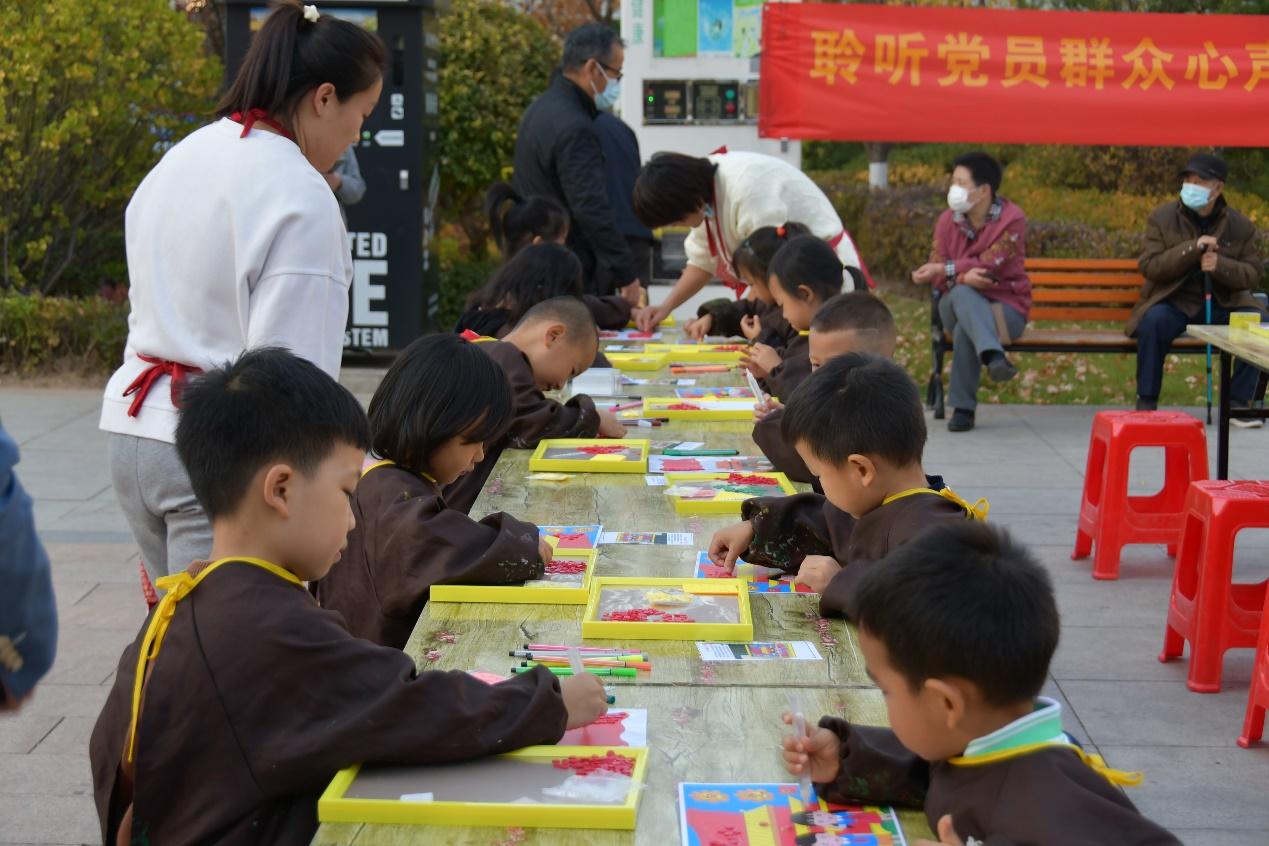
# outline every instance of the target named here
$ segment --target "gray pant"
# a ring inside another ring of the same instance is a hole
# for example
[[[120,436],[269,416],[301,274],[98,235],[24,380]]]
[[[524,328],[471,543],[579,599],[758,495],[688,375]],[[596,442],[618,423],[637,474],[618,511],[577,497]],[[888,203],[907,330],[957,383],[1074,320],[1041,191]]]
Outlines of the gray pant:
[[[952,337],[953,351],[951,382],[948,398],[950,406],[955,409],[974,410],[977,405],[977,394],[983,355],[991,350],[1003,352],[990,302],[976,290],[966,285],[958,285],[939,298],[939,314],[944,327]],[[1027,319],[1006,304],[1002,310],[1011,339],[1019,337],[1025,329]]]
[[[209,558],[212,542],[211,525],[203,509],[194,496],[188,476],[172,444],[152,439],[112,433],[109,440],[109,459],[114,493],[140,549],[144,565],[152,580],[186,569],[192,561]]]

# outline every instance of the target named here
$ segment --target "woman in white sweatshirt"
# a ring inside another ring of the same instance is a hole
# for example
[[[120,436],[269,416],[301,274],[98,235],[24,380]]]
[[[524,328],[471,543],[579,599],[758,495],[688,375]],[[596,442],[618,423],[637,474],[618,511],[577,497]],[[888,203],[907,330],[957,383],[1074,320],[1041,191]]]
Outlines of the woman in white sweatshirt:
[[[796,222],[807,226],[813,235],[831,243],[846,270],[843,291],[873,285],[855,247],[830,201],[808,176],[780,158],[756,153],[729,152],[724,149],[702,158],[675,153],[657,153],[641,170],[632,195],[637,217],[651,229],[675,224],[692,228],[685,243],[688,264],[664,302],[641,311],[637,321],[642,331],[649,331],[716,277],[740,294],[745,286],[731,268],[731,257],[736,248],[756,229]]]
[[[131,309],[124,361],[106,386],[100,425],[108,433],[113,487],[153,579],[182,569],[210,553],[211,529],[174,449],[174,436],[181,391],[186,380],[260,345],[285,347],[338,377],[353,266],[337,201],[323,177],[343,151],[359,137],[362,123],[378,101],[386,52],[378,36],[292,0],[276,7],[255,35],[234,82],[217,107],[217,120],[176,144],[143,180],[126,208],[125,229]]]

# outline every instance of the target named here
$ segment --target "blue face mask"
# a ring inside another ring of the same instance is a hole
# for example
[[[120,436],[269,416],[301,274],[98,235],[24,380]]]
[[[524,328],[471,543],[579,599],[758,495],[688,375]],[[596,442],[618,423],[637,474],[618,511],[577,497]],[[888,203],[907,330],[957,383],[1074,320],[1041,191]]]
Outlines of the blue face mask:
[[[596,91],[595,98],[596,105],[598,109],[610,112],[619,100],[621,80],[609,78],[605,72],[606,88],[601,92]]]
[[[1197,183],[1184,183],[1180,192],[1181,202],[1187,207],[1196,211],[1207,206],[1211,198],[1211,190]]]

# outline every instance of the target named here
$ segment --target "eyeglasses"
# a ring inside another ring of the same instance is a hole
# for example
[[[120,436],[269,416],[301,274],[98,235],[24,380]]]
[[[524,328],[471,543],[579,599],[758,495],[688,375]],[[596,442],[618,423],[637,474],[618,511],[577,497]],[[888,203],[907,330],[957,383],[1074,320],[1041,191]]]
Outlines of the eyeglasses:
[[[624,74],[622,70],[613,68],[602,62],[596,60],[600,67],[607,71],[615,74],[615,78],[618,82],[623,78]]]

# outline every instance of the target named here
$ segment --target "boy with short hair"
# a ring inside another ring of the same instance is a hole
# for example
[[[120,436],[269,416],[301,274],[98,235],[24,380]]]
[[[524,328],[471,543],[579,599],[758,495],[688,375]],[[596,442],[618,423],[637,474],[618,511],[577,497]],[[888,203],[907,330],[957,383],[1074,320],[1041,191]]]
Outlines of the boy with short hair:
[[[809,344],[809,364],[812,372],[831,359],[850,352],[862,352],[892,359],[897,341],[897,328],[891,312],[882,300],[869,292],[861,290],[835,295],[817,310],[810,325]],[[785,473],[792,481],[811,483],[816,492],[821,492],[819,484],[791,443],[782,434],[783,407],[776,399],[769,399],[755,407],[755,424],[752,435],[755,442],[772,463],[774,470]]]
[[[532,306],[501,341],[463,332],[463,336],[476,343],[502,367],[511,385],[515,407],[513,424],[504,436],[488,445],[485,457],[472,471],[444,489],[444,498],[450,507],[469,512],[505,448],[532,449],[543,439],[562,438],[624,437],[625,428],[609,411],[597,409],[593,400],[585,395],[575,395],[564,404],[546,397],[544,391],[557,390],[592,366],[598,351],[598,332],[592,314],[583,301],[572,297],[555,297]]]
[[[892,553],[862,579],[857,590],[859,638],[868,673],[883,693],[891,728],[852,725],[848,720],[825,715],[806,738],[784,737],[785,766],[797,776],[809,766],[817,795],[832,802],[922,805],[942,844],[1014,844],[1105,843],[1159,846],[1180,841],[1142,815],[1115,785],[1138,784],[1141,776],[1108,769],[1098,756],[1087,755],[1063,733],[1060,703],[1039,695],[1059,638],[1059,618],[1048,573],[1004,531],[979,524],[960,522],[933,528]]]
[[[315,366],[284,350],[268,348],[245,353],[237,361],[196,380],[184,392],[175,445],[200,503],[213,522],[212,559],[158,582],[165,595],[119,663],[116,679],[89,743],[103,843],[249,842],[307,845],[316,830],[316,799],[339,769],[359,762],[444,763],[560,740],[565,727],[589,723],[605,711],[603,687],[594,678],[576,686],[537,671],[492,686],[461,672],[419,672],[408,655],[349,635],[339,614],[320,609],[302,583],[320,579],[338,558],[353,520],[349,502],[370,440],[365,414],[351,394]]]
[[[934,522],[985,518],[986,503],[970,505],[948,489],[934,490],[921,465],[926,433],[924,413],[915,384],[895,362],[861,353],[849,353],[826,362],[797,389],[785,412],[781,429],[822,485],[825,493],[751,499],[742,504],[743,522],[719,531],[711,541],[710,556],[720,565],[730,569],[737,558],[797,573],[797,580],[821,594],[821,611],[850,616],[857,584],[864,571]]]

